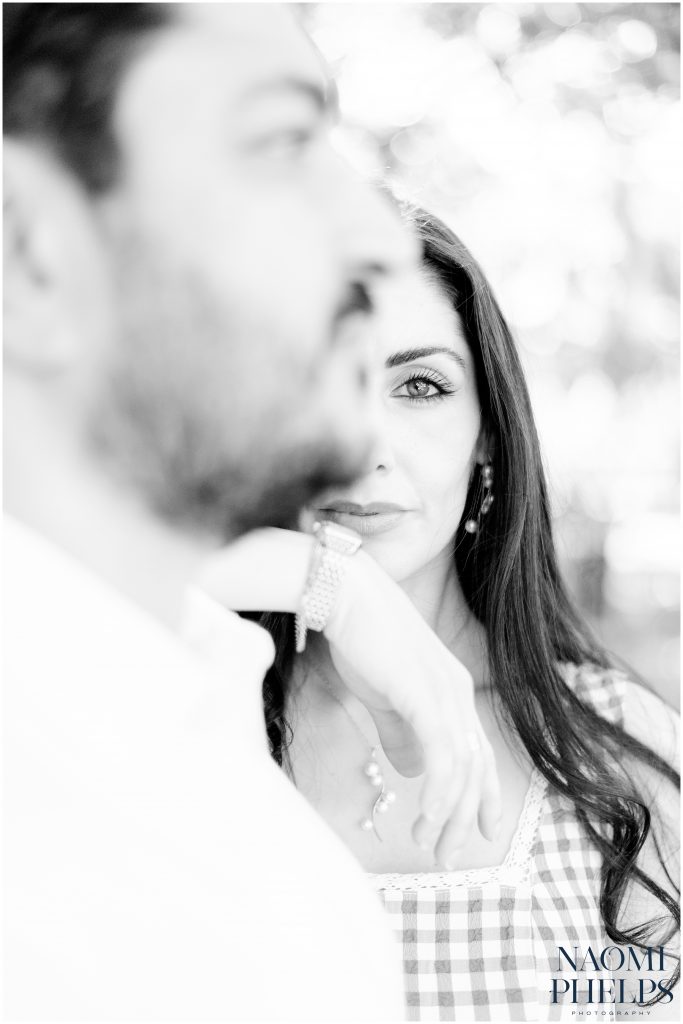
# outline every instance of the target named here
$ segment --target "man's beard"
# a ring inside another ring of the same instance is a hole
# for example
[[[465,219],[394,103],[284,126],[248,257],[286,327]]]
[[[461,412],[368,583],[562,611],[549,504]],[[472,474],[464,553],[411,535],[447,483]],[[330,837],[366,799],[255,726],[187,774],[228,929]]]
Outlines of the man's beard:
[[[234,465],[228,468],[223,479],[204,480],[194,495],[188,487],[183,490],[184,516],[190,514],[192,523],[202,523],[211,533],[218,533],[225,542],[255,528],[267,526],[296,530],[301,510],[327,488],[346,488],[359,476],[360,464],[341,457],[337,447],[330,445],[315,450],[282,452],[268,475],[253,465],[246,466]],[[167,509],[167,518],[176,519],[173,509]]]
[[[301,416],[301,397],[294,392],[284,401],[288,380],[281,366],[277,388],[255,386],[248,402],[240,393],[241,382],[255,377],[259,371],[234,356],[226,346],[250,346],[243,327],[224,323],[196,283],[149,271],[152,262],[129,252],[121,282],[121,329],[115,343],[112,359],[90,416],[90,437],[100,457],[108,460],[110,472],[139,493],[162,519],[182,529],[226,541],[261,526],[295,527],[299,511],[324,489],[347,487],[360,474],[368,451],[348,450],[341,439],[322,435],[325,426]],[[240,414],[240,398],[246,414]]]

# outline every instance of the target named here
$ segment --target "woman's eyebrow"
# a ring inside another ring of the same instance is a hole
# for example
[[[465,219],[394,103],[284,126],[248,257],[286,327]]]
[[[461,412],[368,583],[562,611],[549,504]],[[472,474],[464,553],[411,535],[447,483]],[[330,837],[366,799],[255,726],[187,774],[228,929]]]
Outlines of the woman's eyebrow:
[[[450,348],[446,347],[421,347],[402,351],[395,353],[388,357],[385,363],[386,368],[391,368],[411,362],[415,360],[436,354],[445,354],[449,356],[466,372],[467,368],[465,361],[457,352]]]

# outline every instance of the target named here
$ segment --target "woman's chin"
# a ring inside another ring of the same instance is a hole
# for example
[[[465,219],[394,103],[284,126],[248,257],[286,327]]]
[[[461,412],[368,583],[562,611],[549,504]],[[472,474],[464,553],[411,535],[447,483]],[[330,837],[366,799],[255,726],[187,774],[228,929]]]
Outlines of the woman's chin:
[[[405,549],[397,545],[393,548],[384,538],[382,541],[371,538],[363,539],[363,549],[386,573],[392,579],[399,584],[419,570],[419,566],[407,562]]]

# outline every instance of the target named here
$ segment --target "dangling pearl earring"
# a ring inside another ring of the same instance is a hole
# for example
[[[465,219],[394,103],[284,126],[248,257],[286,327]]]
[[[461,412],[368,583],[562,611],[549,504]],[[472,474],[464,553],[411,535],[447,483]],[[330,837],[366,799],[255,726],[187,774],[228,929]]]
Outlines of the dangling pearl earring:
[[[464,525],[466,532],[473,534],[477,533],[481,525],[481,520],[488,512],[493,502],[492,486],[493,482],[493,466],[489,461],[482,466],[481,475],[484,491],[484,497],[478,514],[477,519],[468,519]]]

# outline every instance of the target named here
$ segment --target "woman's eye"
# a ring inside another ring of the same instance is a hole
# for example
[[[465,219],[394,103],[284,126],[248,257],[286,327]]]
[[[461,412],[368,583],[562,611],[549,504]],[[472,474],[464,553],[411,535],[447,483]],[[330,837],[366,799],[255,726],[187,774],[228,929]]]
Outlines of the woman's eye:
[[[453,393],[455,389],[446,381],[422,374],[409,378],[393,390],[394,397],[405,398],[413,402],[418,402],[436,400]]]
[[[407,393],[410,397],[423,398],[432,395],[441,393],[434,383],[428,381],[423,378],[418,378],[409,381],[404,385]]]

